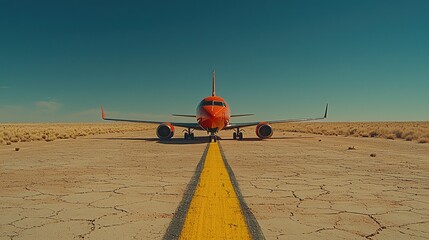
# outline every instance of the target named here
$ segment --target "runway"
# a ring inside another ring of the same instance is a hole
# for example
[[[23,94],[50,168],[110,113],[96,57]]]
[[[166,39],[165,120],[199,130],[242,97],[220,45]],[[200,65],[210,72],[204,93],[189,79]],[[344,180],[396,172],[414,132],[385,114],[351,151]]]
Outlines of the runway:
[[[218,142],[213,142],[208,144],[201,160],[196,170],[196,174],[189,184],[181,204],[175,214],[175,216],[166,233],[163,239],[174,239],[178,237],[180,239],[264,239],[263,235],[257,222],[245,203],[243,199],[232,170],[227,162]]]
[[[220,141],[226,161],[233,173],[234,177],[228,172],[234,188],[234,178],[239,187],[241,196],[260,227],[263,236],[268,239],[429,239],[429,174],[429,145],[411,142],[379,139],[335,137],[293,133],[275,134],[272,139],[262,141],[251,137],[241,141],[230,140],[230,132],[223,132]],[[0,239],[161,239],[166,235],[178,209],[185,197],[188,185],[195,179],[197,167],[207,146],[207,138],[198,138],[190,143],[177,138],[169,142],[160,142],[155,139],[153,130],[121,134],[109,134],[49,142],[20,143],[14,146],[0,146]],[[16,146],[21,148],[17,153],[12,149]]]

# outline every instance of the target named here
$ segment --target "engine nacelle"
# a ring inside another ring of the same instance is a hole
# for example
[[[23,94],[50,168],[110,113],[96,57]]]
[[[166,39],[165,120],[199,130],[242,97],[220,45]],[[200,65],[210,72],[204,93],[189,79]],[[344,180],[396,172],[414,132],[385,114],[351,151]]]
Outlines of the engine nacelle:
[[[160,124],[157,128],[156,133],[159,139],[164,140],[166,140],[172,138],[174,134],[174,127],[172,124],[168,123],[162,123],[164,124]]]
[[[273,130],[271,126],[267,123],[263,122],[265,123],[259,123],[256,127],[256,135],[260,138],[264,139],[266,138],[270,138],[273,134]]]

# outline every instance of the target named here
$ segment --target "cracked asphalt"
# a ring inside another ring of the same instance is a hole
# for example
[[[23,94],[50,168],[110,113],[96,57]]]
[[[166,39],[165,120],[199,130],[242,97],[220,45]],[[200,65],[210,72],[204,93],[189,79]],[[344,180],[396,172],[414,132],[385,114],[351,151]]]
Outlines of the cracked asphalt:
[[[339,137],[292,133],[275,133],[273,139],[261,141],[252,137],[254,128],[244,135],[252,138],[240,142],[231,140],[232,131],[222,132],[222,148],[239,184],[244,199],[257,219],[266,239],[429,239],[429,145],[395,140]],[[50,142],[19,143],[12,146],[0,146],[0,239],[162,239],[206,146],[207,140],[198,138],[191,145],[178,138],[168,143],[159,143],[155,138],[154,130],[121,134],[110,134]],[[14,147],[20,147],[20,151],[14,151]],[[353,145],[356,150],[347,150]],[[369,157],[374,152],[377,157]]]
[[[245,200],[258,221],[264,234],[267,239],[429,239],[429,145],[394,140],[310,135],[286,133],[286,136],[277,136],[267,141],[260,141],[256,139],[241,142],[225,140],[221,142],[226,156],[234,172]],[[377,157],[369,157],[374,152]],[[355,150],[347,149],[354,146]]]
[[[19,143],[20,151],[15,152],[12,147],[0,147],[0,239],[161,239],[173,215],[185,189],[206,145],[206,141],[199,144],[159,144],[153,137],[153,131],[135,133],[102,135],[69,140],[46,142]]]

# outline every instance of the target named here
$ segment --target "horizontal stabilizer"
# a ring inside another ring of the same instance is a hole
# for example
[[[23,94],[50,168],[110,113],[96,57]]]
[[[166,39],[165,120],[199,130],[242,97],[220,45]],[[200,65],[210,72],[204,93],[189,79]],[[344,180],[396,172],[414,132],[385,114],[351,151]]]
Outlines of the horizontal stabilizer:
[[[230,116],[233,117],[238,117],[251,116],[255,114],[234,114]]]
[[[173,116],[186,117],[191,117],[196,118],[196,115],[192,115],[182,114],[172,114]]]

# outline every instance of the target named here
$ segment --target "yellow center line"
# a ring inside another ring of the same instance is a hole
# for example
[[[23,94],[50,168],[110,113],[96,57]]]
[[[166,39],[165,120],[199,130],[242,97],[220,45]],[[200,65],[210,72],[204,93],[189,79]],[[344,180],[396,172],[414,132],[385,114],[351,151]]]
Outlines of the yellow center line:
[[[239,201],[236,194],[226,167],[223,160],[218,143],[210,143],[204,165],[200,177],[199,182],[191,202],[179,239],[251,239],[246,222],[245,218],[241,209]]]

